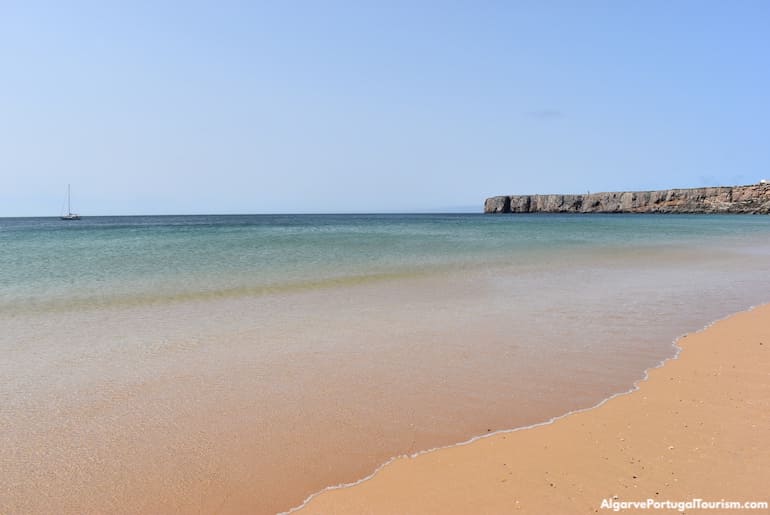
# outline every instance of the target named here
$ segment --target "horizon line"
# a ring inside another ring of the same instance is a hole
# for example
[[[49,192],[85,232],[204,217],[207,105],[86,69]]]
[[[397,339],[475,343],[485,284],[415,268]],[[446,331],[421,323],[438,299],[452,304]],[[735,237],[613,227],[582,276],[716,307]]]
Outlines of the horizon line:
[[[312,212],[244,212],[180,213],[159,213],[107,214],[79,215],[82,219],[89,218],[112,217],[170,216],[273,216],[294,215],[311,216],[309,215],[321,216],[326,215],[330,216],[343,215],[407,215],[430,214],[484,214],[483,207],[476,211],[448,210],[402,211],[334,211]],[[52,218],[59,219],[61,215],[0,215],[0,219],[21,218]]]

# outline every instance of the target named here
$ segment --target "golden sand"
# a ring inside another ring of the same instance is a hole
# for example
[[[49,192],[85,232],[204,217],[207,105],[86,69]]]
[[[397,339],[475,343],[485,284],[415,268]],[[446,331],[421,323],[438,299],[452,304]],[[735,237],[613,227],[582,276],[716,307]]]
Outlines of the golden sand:
[[[708,501],[770,501],[770,304],[717,322],[705,330],[680,339],[681,354],[650,373],[634,392],[613,398],[594,409],[568,415],[547,425],[489,436],[466,445],[455,446],[392,461],[371,478],[352,487],[328,490],[314,497],[299,513],[338,514],[427,514],[580,513],[613,512],[602,505],[602,501],[688,501],[699,498]],[[728,509],[715,509],[706,513],[734,512]]]

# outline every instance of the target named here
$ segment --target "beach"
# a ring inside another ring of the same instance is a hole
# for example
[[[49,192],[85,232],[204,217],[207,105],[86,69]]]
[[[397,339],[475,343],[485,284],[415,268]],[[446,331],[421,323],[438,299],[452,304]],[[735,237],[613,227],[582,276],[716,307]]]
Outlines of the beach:
[[[770,304],[770,74],[765,66],[770,40],[770,1],[726,2],[181,2],[22,2],[3,2],[0,11],[0,177],[0,515],[75,515],[490,514],[527,513],[555,515],[634,509],[691,512],[687,500],[763,501],[770,489],[770,433],[767,347]]]
[[[643,378],[644,371],[675,355],[674,339],[722,317],[766,302],[770,284],[770,221],[767,217],[614,215],[295,215],[88,217],[73,225],[50,219],[0,219],[0,513],[229,513],[272,514],[287,511],[328,486],[356,482],[391,459],[545,421],[594,406]]]
[[[299,513],[337,514],[520,513],[586,513],[645,510],[649,507],[686,512],[698,511],[696,506],[680,506],[676,503],[706,501],[711,513],[729,513],[737,511],[721,502],[765,502],[762,512],[767,512],[770,445],[770,304],[716,322],[705,330],[681,337],[679,356],[652,370],[634,391],[612,398],[592,409],[567,415],[545,425],[497,434],[466,444],[432,451],[415,457],[400,457],[357,486],[326,491],[313,498]],[[636,508],[632,502],[642,502],[648,507]]]

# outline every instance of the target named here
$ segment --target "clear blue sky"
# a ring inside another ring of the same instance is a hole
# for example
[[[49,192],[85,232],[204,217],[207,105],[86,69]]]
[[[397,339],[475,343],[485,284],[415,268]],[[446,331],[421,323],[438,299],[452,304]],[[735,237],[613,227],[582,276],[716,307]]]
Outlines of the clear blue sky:
[[[417,211],[470,207],[480,210],[484,198],[493,194],[599,191],[748,183],[770,176],[770,1],[687,1],[441,2],[226,1],[36,2],[0,2],[0,216],[58,215],[68,181],[73,184],[74,207],[82,214]]]

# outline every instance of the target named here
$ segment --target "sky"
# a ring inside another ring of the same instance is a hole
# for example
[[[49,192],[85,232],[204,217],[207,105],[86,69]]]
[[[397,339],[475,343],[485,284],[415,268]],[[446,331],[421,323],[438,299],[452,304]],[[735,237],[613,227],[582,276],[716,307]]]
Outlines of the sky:
[[[766,1],[440,1],[140,1],[0,1],[0,216],[59,216],[68,183],[72,184],[73,210],[84,215],[154,214],[481,211],[484,198],[497,194],[572,193],[754,183],[770,175],[770,3]]]

